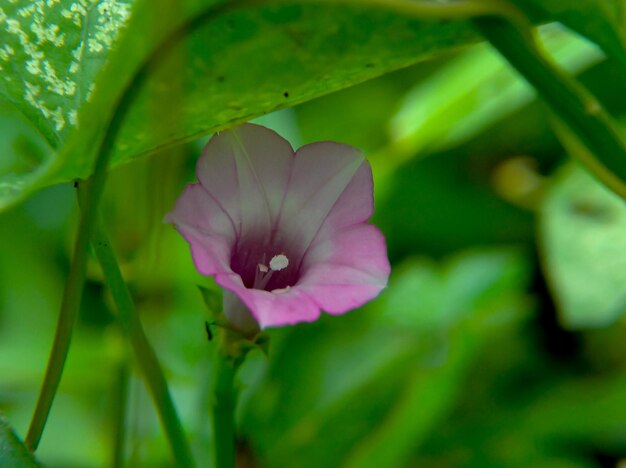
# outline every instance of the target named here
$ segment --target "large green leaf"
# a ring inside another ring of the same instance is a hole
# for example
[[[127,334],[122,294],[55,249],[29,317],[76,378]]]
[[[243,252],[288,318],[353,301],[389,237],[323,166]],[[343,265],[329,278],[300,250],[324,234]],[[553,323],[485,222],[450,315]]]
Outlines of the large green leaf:
[[[574,328],[607,326],[619,318],[626,310],[626,233],[626,207],[621,199],[607,190],[589,175],[577,167],[568,167],[562,172],[546,198],[543,208],[540,226],[540,237],[543,244],[544,262],[564,325]]]
[[[35,467],[40,465],[34,459],[32,455],[24,445],[17,437],[6,419],[0,413],[0,466],[7,468]]]
[[[38,188],[51,183],[86,175],[91,167],[95,150],[121,93],[148,55],[165,37],[208,4],[215,3],[208,0],[189,0],[176,4],[167,0],[115,2],[111,0],[82,0],[71,2],[67,0],[9,0],[0,6],[0,66],[0,94],[28,119],[48,143],[52,151],[39,165],[21,170],[1,170],[0,175],[0,209],[22,198]],[[20,162],[17,167],[28,166]]]
[[[9,0],[0,7],[1,44],[0,57],[0,92],[29,118],[53,147],[58,147],[76,125],[77,111],[80,106],[93,92],[93,81],[117,41],[130,13],[132,0],[112,1],[33,1]]]
[[[476,40],[471,28],[465,22],[419,21],[379,8],[323,2],[217,2],[213,0],[188,0],[183,2],[135,0],[124,3],[92,0],[87,2],[11,0],[0,12],[0,42],[7,44],[0,58],[11,53],[11,60],[4,60],[0,92],[31,120],[56,153],[32,171],[0,173],[0,208],[46,184],[88,176],[104,130],[122,93],[145,62],[140,80],[134,82],[132,101],[113,154],[113,163],[120,163],[272,111],[314,98],[416,62],[432,54]]]

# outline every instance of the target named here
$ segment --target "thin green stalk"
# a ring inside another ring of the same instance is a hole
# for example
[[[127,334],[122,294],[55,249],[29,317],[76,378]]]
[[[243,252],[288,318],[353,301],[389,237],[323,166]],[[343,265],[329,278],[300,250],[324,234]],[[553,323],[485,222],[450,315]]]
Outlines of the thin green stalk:
[[[473,21],[477,28],[491,44],[537,91],[554,112],[590,152],[577,155],[593,174],[609,188],[626,200],[626,143],[622,137],[619,129],[610,116],[592,94],[547,59],[528,35],[517,28],[506,19],[496,18],[478,18]]]
[[[73,328],[77,318],[85,282],[89,243],[106,179],[108,166],[116,140],[125,118],[137,95],[137,91],[141,88],[147,77],[152,66],[158,61],[165,51],[188,33],[218,12],[228,10],[231,4],[211,5],[203,12],[174,31],[159,44],[138,70],[123,91],[113,107],[114,111],[100,141],[91,176],[88,182],[84,197],[84,204],[74,246],[72,261],[65,287],[54,339],[41,389],[25,440],[26,446],[33,452],[38,446],[60,381],[71,341]],[[90,124],[85,122],[80,125]]]
[[[95,227],[92,238],[92,244],[95,254],[104,273],[105,279],[117,308],[119,322],[130,342],[136,359],[160,418],[164,430],[169,442],[177,466],[186,467],[195,466],[192,455],[170,394],[164,375],[154,351],[148,340],[136,311],[132,297],[124,280],[107,236],[99,221]]]
[[[113,448],[113,454],[111,462],[111,466],[115,468],[122,468],[124,465],[124,456],[126,447],[127,425],[127,414],[130,371],[129,364],[125,358],[119,365],[118,374],[113,391],[114,395],[113,401],[112,416],[113,438],[112,436]]]
[[[120,110],[111,121],[106,131],[98,152],[94,166],[93,173],[87,185],[84,198],[84,208],[81,212],[79,227],[74,247],[73,258],[65,287],[54,340],[43,383],[25,441],[28,448],[33,452],[38,447],[62,374],[71,341],[73,328],[77,318],[81,302],[84,287],[89,244],[96,217],[98,206],[105,184],[108,164],[112,151],[113,144],[117,136],[126,107],[120,104]]]
[[[82,210],[69,272],[65,287],[54,339],[41,389],[25,440],[26,445],[32,452],[38,447],[62,374],[71,341],[73,328],[77,318],[85,282],[89,243],[106,179],[108,166],[116,140],[128,112],[147,77],[152,66],[158,61],[165,51],[188,33],[218,12],[229,10],[231,3],[211,6],[173,32],[160,43],[137,71],[125,88],[113,107],[114,111],[100,141],[91,175],[85,192]],[[90,124],[85,122],[80,125]]]
[[[87,252],[90,230],[93,223],[93,217],[88,210],[81,218],[78,234],[75,244],[73,259],[65,287],[52,348],[49,358],[44,379],[36,405],[25,440],[25,444],[31,451],[35,451],[38,446],[57,390],[59,385],[71,340],[74,324],[78,315],[86,273]]]
[[[219,348],[214,361],[213,418],[212,424],[213,440],[214,466],[218,468],[234,468],[236,463],[235,430],[235,421],[236,393],[234,386],[234,380],[238,365],[233,359],[228,359]]]

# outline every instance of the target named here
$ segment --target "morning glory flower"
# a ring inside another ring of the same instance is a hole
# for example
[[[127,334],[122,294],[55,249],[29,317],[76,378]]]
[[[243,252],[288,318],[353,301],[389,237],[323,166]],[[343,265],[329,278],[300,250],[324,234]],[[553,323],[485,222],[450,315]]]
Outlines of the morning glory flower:
[[[224,291],[224,312],[233,327],[245,332],[261,328],[314,321],[319,318],[321,310],[331,314],[342,314],[371,300],[386,286],[390,270],[384,237],[368,220],[373,213],[373,181],[369,164],[357,148],[333,142],[321,142],[305,145],[295,152],[288,142],[273,131],[258,125],[247,124],[214,135],[205,148],[196,168],[198,182],[187,186],[165,219],[174,225],[190,245],[194,263],[200,274],[213,276]]]

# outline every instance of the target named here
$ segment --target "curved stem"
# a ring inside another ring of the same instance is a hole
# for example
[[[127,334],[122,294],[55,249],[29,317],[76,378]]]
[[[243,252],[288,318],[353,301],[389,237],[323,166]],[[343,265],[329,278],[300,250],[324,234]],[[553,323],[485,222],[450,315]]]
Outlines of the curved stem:
[[[77,234],[70,269],[66,283],[52,348],[41,389],[25,440],[26,445],[32,452],[38,447],[62,374],[70,344],[74,325],[78,314],[85,282],[88,248],[106,178],[108,165],[113,152],[114,145],[125,118],[137,94],[137,89],[141,87],[149,73],[150,68],[164,50],[171,46],[205,19],[218,11],[230,9],[230,4],[209,6],[193,20],[187,22],[174,31],[157,46],[125,87],[112,107],[114,110],[99,144],[92,173],[84,197],[84,203]]]
[[[36,405],[25,440],[26,446],[32,451],[37,450],[61,377],[71,340],[73,327],[79,310],[85,278],[90,221],[86,216],[82,216],[78,236],[75,244],[73,260],[65,287],[63,298],[52,349],[48,362],[44,379]]]
[[[491,44],[537,91],[554,112],[589,150],[589,152],[578,152],[579,160],[606,186],[626,200],[626,144],[616,124],[595,97],[576,81],[545,58],[533,40],[505,19],[497,18],[478,18],[473,21],[477,28]]]
[[[127,428],[127,413],[129,386],[130,366],[125,357],[122,362],[120,362],[115,383],[113,390],[112,423],[113,434],[112,432],[113,452],[111,466],[115,468],[122,468],[124,465],[124,457],[126,448]]]
[[[469,19],[486,40],[535,88],[544,100],[570,131],[584,146],[588,151],[578,150],[572,156],[577,157],[597,179],[622,198],[626,200],[626,142],[614,120],[590,92],[547,58],[536,42],[531,24],[521,11],[507,0],[460,0],[455,2],[439,3],[428,1],[419,2],[403,0],[340,0],[344,3],[357,3],[383,7],[420,19]]]
[[[219,468],[234,468],[236,460],[235,433],[235,422],[236,392],[234,386],[234,379],[238,365],[232,360],[228,359],[222,351],[218,349],[214,362],[214,391],[212,430],[213,436],[213,447],[215,466]]]
[[[99,221],[95,227],[92,239],[92,245],[117,308],[119,322],[130,342],[140,370],[158,413],[177,465],[181,467],[190,467],[195,466],[192,455],[168,388],[167,383],[157,357],[147,338],[139,317],[136,311],[132,297],[124,280],[107,236]]]
[[[122,115],[126,112],[118,112],[112,120],[101,144],[94,166],[94,170],[86,191],[84,201],[84,209],[81,213],[79,226],[74,248],[73,258],[65,287],[54,340],[44,379],[35,410],[28,431],[25,442],[28,448],[32,451],[36,450],[41,438],[62,374],[70,344],[74,325],[79,311],[85,281],[89,242],[95,221],[95,216],[105,183],[108,163],[111,155],[111,150],[122,120]]]

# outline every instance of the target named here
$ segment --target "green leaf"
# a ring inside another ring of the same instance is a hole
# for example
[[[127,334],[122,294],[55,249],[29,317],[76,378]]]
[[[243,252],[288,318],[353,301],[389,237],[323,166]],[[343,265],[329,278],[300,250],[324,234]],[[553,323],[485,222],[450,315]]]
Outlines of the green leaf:
[[[7,468],[35,467],[40,466],[26,447],[17,437],[6,419],[0,413],[0,466]]]
[[[570,328],[601,327],[610,325],[626,312],[626,236],[626,207],[621,199],[606,189],[578,167],[574,166],[563,169],[546,197],[539,227],[543,248],[544,266],[550,281],[563,324]]]
[[[189,0],[176,6],[176,14],[170,14],[175,7],[167,0],[141,0],[117,2],[112,0],[81,0],[71,3],[58,0],[11,0],[0,8],[0,42],[3,46],[0,52],[0,94],[25,116],[56,152],[38,165],[25,171],[0,171],[0,209],[19,200],[38,188],[53,183],[87,175],[91,169],[99,141],[123,90],[157,44],[209,1]]]
[[[476,40],[476,36],[466,22],[421,21],[373,7],[340,5],[324,2],[306,2],[302,4],[261,2],[217,4],[210,0],[189,0],[172,5],[168,0],[139,0],[118,5],[123,14],[105,10],[105,6],[115,2],[99,2],[89,12],[89,22],[82,20],[80,28],[66,17],[65,6],[55,2],[14,0],[9,11],[6,7],[1,23],[19,21],[21,32],[46,20],[47,28],[61,24],[68,29],[64,36],[65,46],[55,46],[62,41],[56,36],[33,51],[19,42],[20,35],[2,30],[1,39],[11,39],[11,46],[21,58],[4,76],[1,91],[31,120],[57,151],[53,157],[32,171],[0,173],[0,209],[44,185],[86,176],[90,173],[96,150],[118,100],[142,65],[151,58],[140,79],[134,82],[132,99],[111,161],[116,164],[184,142],[282,107],[287,107],[415,63],[430,55]],[[80,50],[94,50],[95,58],[87,64],[88,55],[80,62],[76,79],[63,85],[63,95],[53,92],[61,85],[44,82],[53,75],[44,73],[33,75],[26,69],[29,62],[26,50],[42,54],[40,68],[49,63],[58,78],[72,67],[72,53],[80,46]],[[96,42],[102,21],[111,28],[110,44]],[[17,9],[35,5],[31,16],[22,18]],[[28,95],[27,83],[40,87]],[[15,84],[18,76],[27,76],[23,84]],[[73,127],[75,114],[79,128]],[[37,40],[29,34],[29,42]]]
[[[221,289],[215,288],[210,289],[203,286],[197,285],[198,289],[200,292],[208,313],[211,318],[216,320],[222,317],[222,294]]]
[[[9,0],[0,9],[0,41],[3,45],[0,51],[0,93],[23,112],[53,147],[60,146],[68,133],[75,129],[78,108],[92,93],[95,78],[116,42],[130,14],[132,0],[112,1],[80,1],[74,2]]]
[[[598,44],[608,56],[612,58],[619,64],[623,77],[626,77],[626,35],[623,28],[624,20],[624,8],[622,0],[578,0],[574,1],[552,0],[514,0],[518,7],[533,17],[537,21],[559,21]]]
[[[411,156],[424,150],[443,149],[462,143],[498,120],[513,113],[536,97],[534,89],[514,71],[502,57],[496,54],[485,43],[472,48],[446,64],[430,77],[419,84],[408,93],[391,122],[390,128],[394,152]],[[602,54],[593,44],[554,25],[548,25],[539,29],[542,41],[545,47],[562,67],[571,72],[576,73],[603,58]]]

